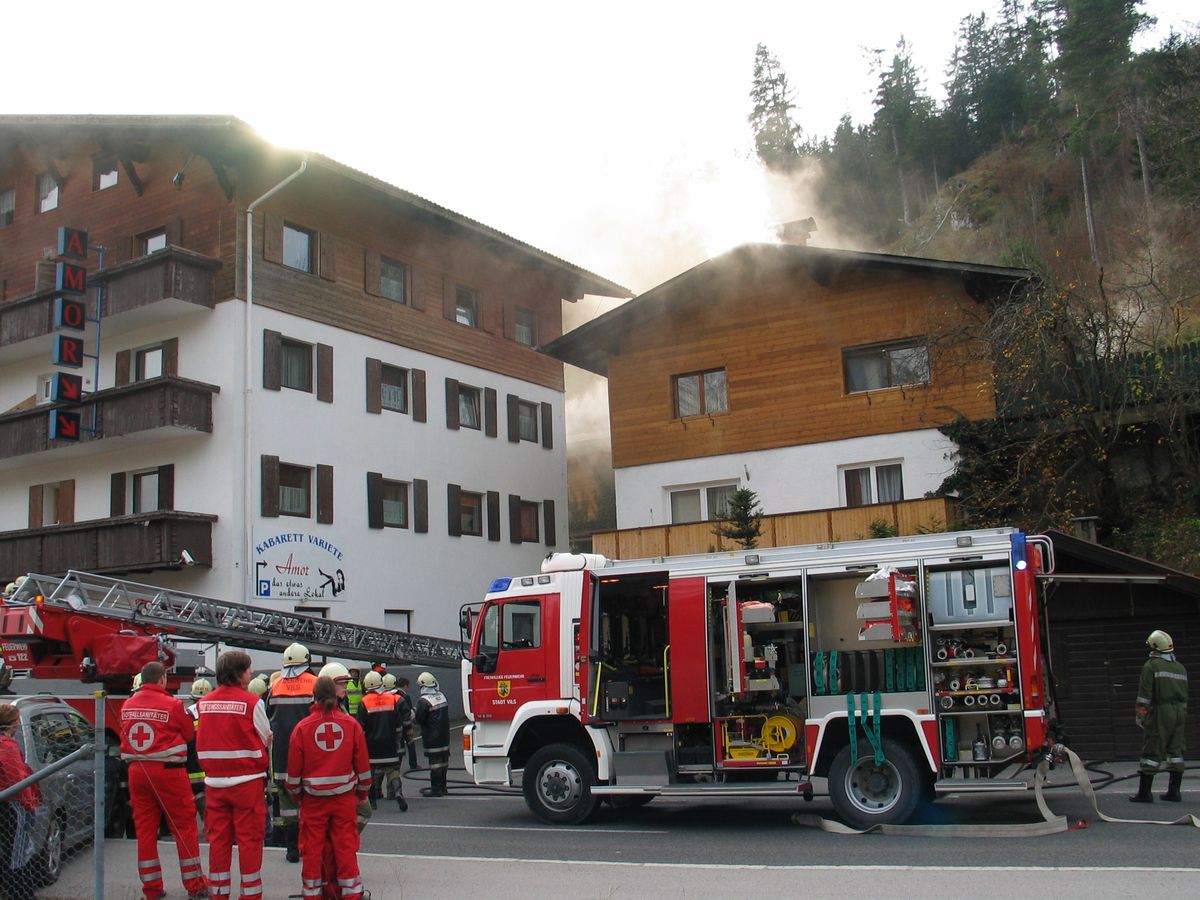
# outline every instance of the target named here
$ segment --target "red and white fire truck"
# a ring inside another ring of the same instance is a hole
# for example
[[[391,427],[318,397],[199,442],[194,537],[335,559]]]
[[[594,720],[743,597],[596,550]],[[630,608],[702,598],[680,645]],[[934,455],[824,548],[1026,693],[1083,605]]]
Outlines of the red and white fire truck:
[[[638,805],[658,796],[812,796],[810,776],[825,776],[837,814],[858,826],[905,821],[937,793],[1025,789],[1029,782],[1018,777],[1054,741],[1037,576],[1053,570],[1053,548],[1048,538],[998,529],[620,562],[595,555],[551,554],[538,575],[496,578],[482,603],[464,608],[463,625],[471,631],[469,657],[461,664],[465,707],[470,720],[463,735],[465,766],[480,785],[513,785],[518,772],[528,807],[544,821],[572,824],[585,821],[605,798],[615,805]]]

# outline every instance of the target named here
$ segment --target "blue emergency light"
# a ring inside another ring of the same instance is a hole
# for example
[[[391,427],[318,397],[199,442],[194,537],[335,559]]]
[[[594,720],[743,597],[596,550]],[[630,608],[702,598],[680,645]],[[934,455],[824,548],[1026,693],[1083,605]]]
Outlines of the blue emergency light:
[[[1015,533],[1010,536],[1013,564],[1015,569],[1019,571],[1023,571],[1028,568],[1026,537],[1023,533]]]
[[[488,590],[488,593],[500,592],[508,589],[512,581],[512,578],[506,577],[494,579]]]

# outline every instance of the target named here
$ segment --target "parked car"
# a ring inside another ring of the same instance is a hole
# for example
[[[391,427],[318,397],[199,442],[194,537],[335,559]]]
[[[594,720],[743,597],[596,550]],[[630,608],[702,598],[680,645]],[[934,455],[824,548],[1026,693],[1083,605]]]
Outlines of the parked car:
[[[34,832],[35,850],[35,874],[42,885],[51,884],[59,877],[66,853],[90,841],[93,836],[94,808],[94,758],[86,755],[39,782],[43,800],[35,816]],[[84,717],[68,704],[48,694],[27,696],[0,696],[0,702],[14,704],[20,711],[20,725],[15,734],[27,764],[36,772],[92,741],[94,729]]]

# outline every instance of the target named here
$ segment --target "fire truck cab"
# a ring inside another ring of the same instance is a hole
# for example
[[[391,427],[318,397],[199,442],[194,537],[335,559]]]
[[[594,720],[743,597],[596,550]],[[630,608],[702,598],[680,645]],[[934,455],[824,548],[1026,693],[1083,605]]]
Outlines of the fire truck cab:
[[[638,805],[659,796],[811,796],[810,776],[825,776],[838,815],[859,826],[905,821],[939,791],[1026,789],[1018,777],[1048,740],[1048,712],[1036,574],[1053,568],[1048,539],[997,529],[623,562],[592,555],[551,554],[537,575],[497,578],[470,621],[470,651],[461,668],[465,708],[470,721],[463,736],[465,765],[478,784],[521,785],[530,810],[547,822],[575,824],[586,820],[604,798],[615,805]]]

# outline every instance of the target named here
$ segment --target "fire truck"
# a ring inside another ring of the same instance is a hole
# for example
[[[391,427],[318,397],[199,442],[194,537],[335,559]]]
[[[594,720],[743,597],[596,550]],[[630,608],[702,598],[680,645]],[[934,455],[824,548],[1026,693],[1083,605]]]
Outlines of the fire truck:
[[[615,806],[641,805],[656,797],[812,797],[811,777],[825,777],[836,813],[857,827],[904,822],[941,792],[1025,790],[1029,781],[1018,776],[1056,741],[1044,643],[1046,631],[1037,578],[1054,570],[1050,539],[1006,528],[627,561],[588,554],[551,554],[536,575],[496,578],[483,601],[463,608],[462,623],[471,643],[461,669],[467,719],[463,740],[466,769],[480,785],[520,785],[529,807],[540,819],[557,824],[582,824],[604,800]]]
[[[392,665],[457,667],[463,653],[460,641],[409,633],[223,601],[181,591],[71,570],[64,576],[28,575],[13,595],[0,602],[0,652],[10,670],[32,679],[32,688],[51,691],[73,705],[94,724],[97,715],[94,693],[82,694],[79,684],[92,684],[105,691],[104,708],[105,738],[112,756],[119,746],[119,711],[130,692],[134,675],[148,662],[158,660],[168,667],[167,689],[177,692],[184,681],[190,682],[202,654],[190,647],[218,644],[246,649],[280,652],[293,642],[301,642],[316,656],[377,661]]]

